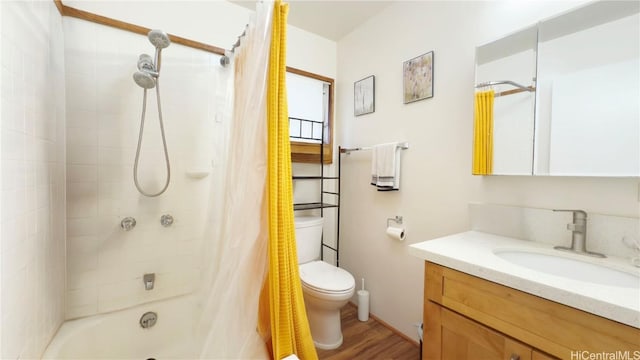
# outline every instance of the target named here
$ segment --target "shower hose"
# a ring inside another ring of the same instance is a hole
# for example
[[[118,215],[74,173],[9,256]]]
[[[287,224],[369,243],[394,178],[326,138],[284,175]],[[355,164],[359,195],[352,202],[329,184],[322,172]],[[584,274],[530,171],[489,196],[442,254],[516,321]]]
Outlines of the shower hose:
[[[163,144],[166,167],[166,181],[164,186],[158,193],[149,193],[143,190],[138,181],[138,166],[144,130],[144,124],[146,112],[147,94],[147,90],[145,87],[144,91],[141,120],[137,147],[134,165],[134,182],[137,189],[142,195],[149,197],[155,197],[160,195],[165,192],[169,185],[171,173],[168,153],[162,115],[159,85],[159,79],[156,79],[156,90],[158,111],[161,134]]]

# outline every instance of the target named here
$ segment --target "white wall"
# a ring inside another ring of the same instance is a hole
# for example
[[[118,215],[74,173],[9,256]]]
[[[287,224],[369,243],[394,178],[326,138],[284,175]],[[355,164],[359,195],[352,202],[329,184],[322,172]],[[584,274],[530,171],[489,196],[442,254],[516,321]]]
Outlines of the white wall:
[[[589,212],[638,217],[638,179],[518,177],[472,177],[471,171],[474,77],[474,48],[479,45],[535,23],[539,20],[575,6],[577,2],[460,2],[397,2],[338,42],[338,142],[344,146],[370,145],[392,141],[409,141],[411,147],[402,154],[402,184],[399,192],[377,192],[368,183],[370,154],[364,151],[343,157],[342,180],[343,207],[341,211],[341,264],[358,279],[364,277],[371,292],[371,312],[409,336],[416,338],[414,323],[422,321],[423,263],[407,254],[406,245],[470,229],[468,203],[474,201],[547,208],[582,208]],[[402,62],[431,50],[435,51],[434,98],[406,105],[402,104]],[[376,113],[353,117],[353,82],[369,75],[376,75]],[[408,238],[404,243],[394,242],[385,236],[386,217],[404,215]]]
[[[8,359],[25,358],[39,358],[51,338],[64,319],[65,255],[64,233],[65,211],[64,117],[64,68],[62,27],[60,15],[52,2],[1,1],[0,6],[2,27],[0,31],[1,53],[0,91],[2,152],[0,162],[2,175],[1,186],[0,221],[1,235],[0,239],[1,269],[0,291],[2,295],[0,311],[1,345],[0,357]]]

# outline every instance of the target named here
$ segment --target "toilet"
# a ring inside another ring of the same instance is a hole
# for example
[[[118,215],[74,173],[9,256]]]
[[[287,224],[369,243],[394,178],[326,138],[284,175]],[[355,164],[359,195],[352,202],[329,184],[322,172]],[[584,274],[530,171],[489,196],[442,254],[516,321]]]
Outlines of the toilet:
[[[338,348],[343,342],[341,326],[340,310],[353,296],[355,289],[355,278],[347,271],[320,260],[323,222],[323,217],[305,216],[297,216],[295,220],[296,242],[300,276],[302,285],[304,301],[314,343],[317,348],[328,350]]]

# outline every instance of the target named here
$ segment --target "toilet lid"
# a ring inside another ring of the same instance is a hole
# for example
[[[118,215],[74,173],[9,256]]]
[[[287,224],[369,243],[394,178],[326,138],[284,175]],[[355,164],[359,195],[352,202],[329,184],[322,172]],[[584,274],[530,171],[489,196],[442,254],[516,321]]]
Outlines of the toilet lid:
[[[308,286],[324,292],[341,292],[350,290],[355,287],[355,281],[352,275],[345,270],[329,264],[323,261],[314,261],[300,265],[300,276],[303,283]]]

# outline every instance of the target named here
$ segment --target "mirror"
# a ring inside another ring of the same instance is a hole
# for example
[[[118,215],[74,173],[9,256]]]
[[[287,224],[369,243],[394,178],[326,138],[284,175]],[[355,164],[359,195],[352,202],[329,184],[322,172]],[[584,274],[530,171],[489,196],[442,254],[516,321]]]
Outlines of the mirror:
[[[533,26],[477,48],[476,53],[476,91],[494,90],[492,135],[492,167],[491,174],[514,175],[532,175],[533,161],[522,161],[526,159],[533,160],[535,91],[523,91],[523,87],[534,87],[536,71],[537,27]]]
[[[531,84],[531,68],[534,68],[535,100],[523,100],[532,93],[521,93],[494,98],[492,174],[509,175],[593,176],[636,177],[640,175],[640,2],[608,1],[590,4],[541,22],[537,25],[476,49],[476,84],[489,81],[519,79],[525,86]],[[499,49],[518,48],[509,44],[519,37],[521,49],[528,47],[537,54],[537,60],[530,64],[517,61],[518,55],[524,57],[529,50],[511,52]],[[531,47],[531,41],[532,33],[536,34],[536,45]],[[495,94],[505,91],[496,87]]]

